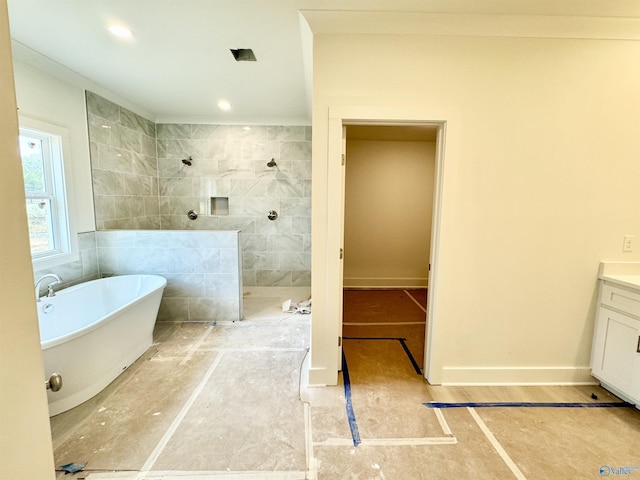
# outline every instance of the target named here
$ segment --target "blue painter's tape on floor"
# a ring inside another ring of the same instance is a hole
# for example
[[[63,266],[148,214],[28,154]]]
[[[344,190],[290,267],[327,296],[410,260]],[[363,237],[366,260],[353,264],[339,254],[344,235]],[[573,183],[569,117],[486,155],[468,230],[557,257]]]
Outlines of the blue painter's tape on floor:
[[[422,372],[418,364],[412,354],[410,350],[406,344],[406,339],[402,338],[398,339],[402,346],[417,374],[421,376]]]
[[[551,408],[600,408],[635,407],[627,402],[603,402],[597,403],[593,402],[585,403],[557,403],[535,402],[477,402],[457,403],[435,402],[427,402],[422,404],[428,408],[461,408],[470,407],[474,408],[497,407],[504,407],[508,408],[513,407]]]
[[[343,379],[346,403],[346,411],[354,446],[357,447],[361,442],[360,436],[353,408],[351,394],[351,386],[347,363],[344,351],[342,351],[342,365]]]

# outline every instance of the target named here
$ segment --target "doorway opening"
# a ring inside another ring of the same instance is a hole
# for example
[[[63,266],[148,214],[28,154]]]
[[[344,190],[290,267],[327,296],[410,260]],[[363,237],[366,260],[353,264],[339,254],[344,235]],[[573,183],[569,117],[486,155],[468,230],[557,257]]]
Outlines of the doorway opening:
[[[342,335],[343,341],[343,363],[349,356],[362,363],[371,354],[378,357],[370,363],[385,365],[389,372],[406,369],[421,376],[424,368],[429,271],[433,216],[433,207],[438,125],[346,125],[346,157],[344,179],[344,220],[343,309]]]

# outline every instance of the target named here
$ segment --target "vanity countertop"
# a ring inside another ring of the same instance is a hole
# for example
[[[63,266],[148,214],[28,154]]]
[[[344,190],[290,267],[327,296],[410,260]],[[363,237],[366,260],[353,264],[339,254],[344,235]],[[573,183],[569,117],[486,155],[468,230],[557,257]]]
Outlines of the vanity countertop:
[[[614,283],[625,286],[640,290],[640,275],[601,275],[599,278],[609,282]]]
[[[640,262],[601,262],[600,265],[598,278],[616,284],[636,289],[640,289]]]

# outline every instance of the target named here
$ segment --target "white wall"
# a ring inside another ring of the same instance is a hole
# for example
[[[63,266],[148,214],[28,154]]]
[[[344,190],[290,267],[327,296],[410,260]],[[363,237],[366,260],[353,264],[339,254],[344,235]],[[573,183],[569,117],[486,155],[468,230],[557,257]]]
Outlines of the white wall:
[[[12,475],[35,479],[55,479],[49,420],[37,318],[34,297],[32,272],[21,165],[18,150],[18,128],[12,71],[6,2],[2,0],[0,4],[0,134],[0,159],[2,171],[0,178],[0,220],[3,230],[0,241],[0,302],[3,306],[0,321],[0,394],[0,463],[4,471],[2,475]]]
[[[345,235],[344,286],[402,287],[427,285],[431,230],[435,147],[435,143],[412,141],[384,141],[347,139],[347,152],[345,196]]]
[[[69,83],[19,60],[14,60],[15,80],[17,101],[20,115],[64,127],[69,131],[71,158],[65,158],[65,162],[70,162],[73,190],[73,206],[75,213],[73,220],[78,232],[94,231],[95,227],[87,121],[84,92],[82,88]]]
[[[329,164],[328,139],[330,108],[350,106],[449,112],[445,154],[440,255],[438,264],[434,343],[435,383],[560,382],[588,382],[598,263],[602,260],[639,261],[640,251],[622,253],[623,234],[640,235],[640,136],[637,129],[640,124],[640,41],[611,40],[343,34],[315,34],[314,39],[313,237],[313,311],[311,380],[334,382],[332,320],[327,313],[334,299],[327,298],[329,261],[327,223],[330,216],[327,205],[336,193]]]

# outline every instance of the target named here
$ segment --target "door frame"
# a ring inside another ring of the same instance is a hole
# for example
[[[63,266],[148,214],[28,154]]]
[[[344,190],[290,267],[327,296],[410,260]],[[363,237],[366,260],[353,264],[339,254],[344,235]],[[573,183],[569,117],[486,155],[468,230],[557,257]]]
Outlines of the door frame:
[[[431,384],[440,384],[442,376],[442,349],[438,347],[438,331],[436,319],[438,291],[438,271],[440,255],[440,244],[443,220],[443,197],[446,137],[451,128],[451,113],[447,114],[406,109],[367,107],[330,107],[328,126],[327,173],[328,187],[327,208],[329,213],[327,220],[327,252],[340,252],[344,247],[343,241],[344,221],[344,181],[345,169],[341,162],[344,146],[344,127],[351,125],[390,126],[411,126],[420,125],[437,127],[433,209],[428,289],[427,316],[423,376]],[[336,254],[330,254],[327,260],[327,314],[329,334],[341,336],[342,329],[343,277],[342,259]],[[341,349],[338,345],[333,352],[327,351],[328,358],[334,358],[339,371],[341,363]]]

